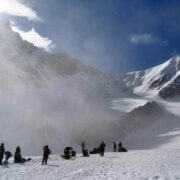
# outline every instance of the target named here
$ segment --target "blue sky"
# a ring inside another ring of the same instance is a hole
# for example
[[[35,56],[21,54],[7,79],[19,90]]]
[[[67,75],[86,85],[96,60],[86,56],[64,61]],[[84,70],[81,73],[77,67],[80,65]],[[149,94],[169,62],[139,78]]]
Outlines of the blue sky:
[[[0,9],[1,19],[7,19],[13,22],[13,26],[28,36],[27,32],[29,32],[33,29],[35,33],[46,39],[46,50],[50,50],[54,52],[66,52],[71,54],[85,63],[99,68],[101,70],[117,74],[122,74],[126,72],[145,69],[162,63],[174,55],[178,54],[180,50],[180,1],[176,0],[140,0],[136,1],[132,0],[25,0],[11,0],[20,4],[29,9],[26,15],[20,13],[20,9],[18,5],[17,12],[9,12]],[[1,8],[4,1],[11,1],[9,0],[0,0]]]

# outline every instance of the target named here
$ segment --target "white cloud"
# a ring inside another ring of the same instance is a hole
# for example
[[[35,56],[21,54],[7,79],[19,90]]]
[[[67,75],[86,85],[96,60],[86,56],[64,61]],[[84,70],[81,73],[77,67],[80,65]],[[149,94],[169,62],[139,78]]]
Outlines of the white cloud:
[[[33,29],[27,32],[23,32],[25,31],[19,29],[18,27],[14,26],[12,26],[12,30],[19,33],[23,40],[26,40],[31,43],[40,48],[42,48],[46,50],[46,51],[50,51],[56,47],[53,43],[52,40],[51,40],[46,37],[41,36],[41,35],[32,28]]]
[[[21,2],[18,1],[20,0],[0,0],[0,13],[5,13],[11,15],[23,17],[30,19],[29,20],[41,21],[43,20],[39,17],[38,16],[34,10],[32,10],[32,9]]]
[[[140,34],[132,35],[130,38],[130,42],[134,44],[148,44],[153,43],[159,41],[159,39],[150,34],[146,33],[144,34]]]

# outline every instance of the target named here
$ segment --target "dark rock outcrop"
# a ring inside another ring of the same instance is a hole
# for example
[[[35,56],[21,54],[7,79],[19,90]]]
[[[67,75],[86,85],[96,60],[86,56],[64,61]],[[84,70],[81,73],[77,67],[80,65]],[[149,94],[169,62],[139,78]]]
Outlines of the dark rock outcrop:
[[[160,77],[160,78],[155,80],[150,84],[149,88],[151,89],[158,88],[158,89],[162,87],[163,84],[167,82],[169,78],[168,79],[168,75],[164,74],[164,75]]]
[[[176,95],[180,95],[180,75],[178,75],[173,82],[169,84],[165,87],[160,90],[159,93],[160,97],[165,98],[163,99],[174,97]]]
[[[160,118],[163,117],[163,109],[155,102],[149,102],[144,105],[145,106],[140,106],[136,108],[132,111],[128,113],[121,118],[119,122],[120,127],[127,132],[130,132],[135,131],[139,129],[144,129],[150,126],[151,125]]]

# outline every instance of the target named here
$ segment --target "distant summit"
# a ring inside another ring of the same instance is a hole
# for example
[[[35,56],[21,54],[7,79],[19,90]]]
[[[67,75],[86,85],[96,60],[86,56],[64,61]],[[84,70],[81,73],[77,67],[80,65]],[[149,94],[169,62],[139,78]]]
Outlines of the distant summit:
[[[148,96],[152,97],[158,95],[163,98],[170,98],[180,94],[180,82],[179,84],[180,78],[180,57],[179,56],[175,57],[174,57],[162,64],[152,68],[146,70],[128,73],[123,76],[122,77],[124,84],[125,82],[126,90],[138,95]]]

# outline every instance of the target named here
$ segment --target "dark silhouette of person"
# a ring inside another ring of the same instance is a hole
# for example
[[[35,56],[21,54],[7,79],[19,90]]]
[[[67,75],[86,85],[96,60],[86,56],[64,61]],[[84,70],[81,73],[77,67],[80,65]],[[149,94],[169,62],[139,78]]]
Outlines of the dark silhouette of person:
[[[71,152],[71,157],[75,157],[76,156],[76,152],[77,151],[73,150]]]
[[[5,162],[4,160],[3,164],[8,164],[8,161],[11,156],[12,158],[12,153],[10,151],[6,151],[5,154]]]
[[[100,154],[103,158],[104,155],[105,147],[106,146],[104,142],[103,140],[99,148],[100,150]]]
[[[92,154],[97,154],[97,148],[94,148],[92,152],[94,153]]]
[[[5,151],[4,144],[5,143],[1,143],[0,150],[0,165],[2,165],[2,163]]]
[[[82,155],[85,149],[85,143],[83,141],[81,145],[82,149]]]
[[[25,162],[22,157],[21,154],[21,150],[19,146],[18,145],[15,151],[14,158],[14,163],[21,163]]]
[[[83,153],[83,157],[89,157],[89,153],[87,149],[84,149]]]
[[[121,152],[122,147],[123,147],[121,142],[119,142],[118,147],[118,151]]]
[[[43,156],[42,165],[45,164],[47,164],[48,159],[49,155],[50,153],[51,155],[51,151],[48,146],[49,145],[47,145],[43,147],[43,152],[44,150]]]
[[[120,147],[122,147],[122,143],[120,141],[118,145]]]
[[[93,148],[92,152],[91,150],[90,153],[91,154],[96,154],[100,153],[100,147],[98,148]]]
[[[64,150],[64,155],[60,156],[63,158],[67,160],[71,158],[71,153],[73,150],[73,148],[71,147],[66,147]]]
[[[113,144],[114,152],[117,152],[117,145],[114,141]]]
[[[21,150],[19,146],[17,146],[16,150],[17,151],[15,152],[20,154],[21,152]]]
[[[20,147],[18,145],[15,151],[14,158],[14,163],[23,163],[27,161],[30,161],[31,159],[32,158],[24,159],[26,158],[22,158],[21,151]]]

